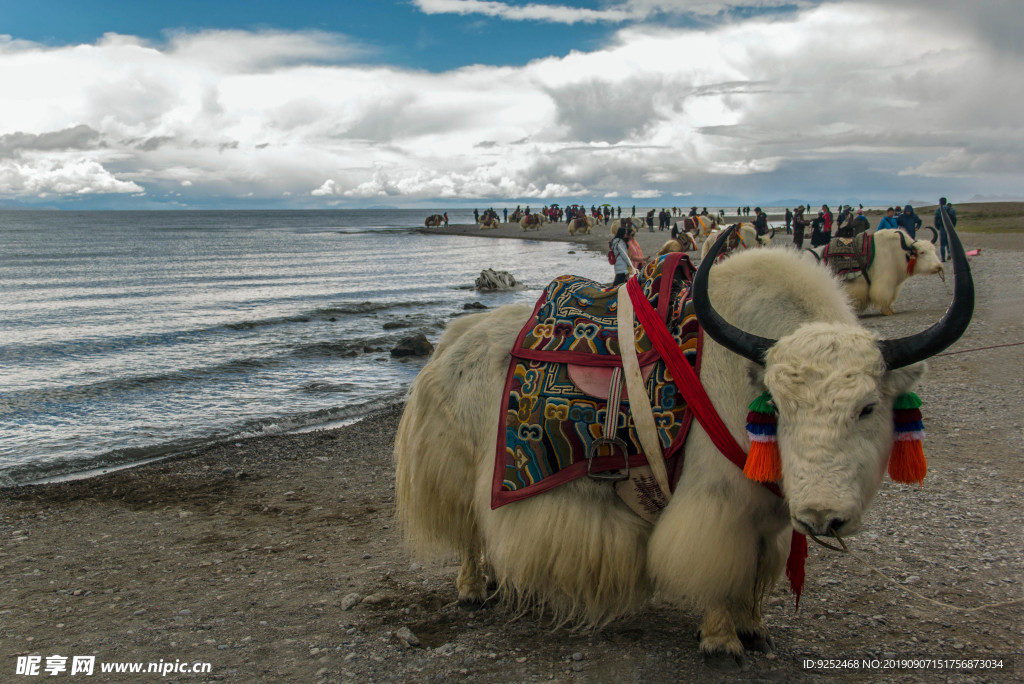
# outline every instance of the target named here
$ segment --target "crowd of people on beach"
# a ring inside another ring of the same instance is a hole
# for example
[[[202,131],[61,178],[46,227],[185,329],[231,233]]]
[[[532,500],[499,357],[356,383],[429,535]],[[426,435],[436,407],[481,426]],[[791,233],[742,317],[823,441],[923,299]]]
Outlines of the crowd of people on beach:
[[[538,212],[549,222],[563,222],[567,224],[577,218],[586,217],[607,224],[613,219],[622,217],[623,207],[604,204],[599,207],[592,204],[588,209],[585,205],[573,204],[563,208],[558,204],[544,205]],[[656,214],[659,230],[668,230],[672,219],[699,215],[710,216],[707,207],[702,208],[698,213],[697,206],[692,206],[688,213],[682,207],[674,207],[648,210],[644,218],[647,226],[653,231]],[[510,215],[508,207],[502,210],[503,222],[516,221],[533,213],[530,206],[517,205]],[[498,214],[492,207],[481,212],[478,208],[473,210],[474,219],[476,223],[490,216],[497,218]],[[636,204],[629,207],[629,217],[636,217],[637,212]],[[726,213],[724,209],[719,209],[715,214],[724,219]],[[749,206],[745,212],[749,216]],[[740,215],[739,207],[736,215]]]
[[[834,238],[849,238],[872,229],[863,205],[838,204],[834,212],[828,204],[822,204],[815,217],[809,218],[812,206],[808,203],[791,209],[786,206],[784,214],[784,228],[787,235],[792,235],[792,245],[802,250],[806,239],[812,249],[826,245]],[[631,264],[637,268],[645,259],[636,238],[636,223],[621,221],[609,246],[609,259],[614,261],[616,284],[623,282]],[[563,208],[557,204],[544,205],[540,211],[549,222],[570,222],[582,216],[606,224],[623,216],[623,207],[606,204],[601,206],[573,204]],[[674,238],[681,232],[674,219],[712,216],[707,207],[693,206],[688,210],[679,207],[649,208],[639,221],[651,232],[657,231],[669,231]],[[913,239],[924,222],[909,203],[901,207],[889,206],[873,230],[901,229]],[[942,197],[933,222],[940,241],[940,259],[947,262],[950,258],[948,240],[941,212],[944,206],[953,227],[958,220],[952,204]],[[753,216],[751,223],[758,236],[766,235],[771,229],[767,214],[758,206],[741,206],[736,207],[736,217],[746,219]],[[518,205],[512,213],[513,222],[532,213],[528,205],[524,208]],[[721,207],[713,213],[718,222],[724,223],[727,213]],[[627,208],[629,220],[637,217],[637,206]],[[483,216],[498,217],[494,208],[484,211]],[[481,213],[474,208],[474,218],[480,223]],[[503,211],[505,222],[509,221],[509,211],[506,207]]]

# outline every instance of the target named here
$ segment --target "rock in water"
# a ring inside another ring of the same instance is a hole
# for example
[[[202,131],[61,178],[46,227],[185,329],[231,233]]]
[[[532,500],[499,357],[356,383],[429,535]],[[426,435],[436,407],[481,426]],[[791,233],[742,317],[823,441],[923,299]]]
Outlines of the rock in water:
[[[478,290],[507,290],[514,289],[517,284],[515,279],[508,271],[495,271],[491,269],[484,269],[474,283]]]
[[[390,351],[391,355],[395,357],[408,356],[429,356],[433,351],[433,346],[422,333],[402,340]]]

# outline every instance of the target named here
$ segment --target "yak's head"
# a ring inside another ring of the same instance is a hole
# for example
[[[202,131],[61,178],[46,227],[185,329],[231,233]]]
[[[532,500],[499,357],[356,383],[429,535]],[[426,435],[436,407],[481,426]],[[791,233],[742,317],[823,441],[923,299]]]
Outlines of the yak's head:
[[[944,269],[934,244],[926,240],[915,240],[907,251],[908,269],[908,275],[935,275],[944,273]]]
[[[806,322],[778,340],[757,336],[730,325],[711,305],[707,290],[709,272],[726,240],[721,238],[702,262],[692,286],[695,311],[705,332],[722,346],[753,361],[761,382],[771,392],[777,412],[777,428],[782,470],[781,488],[788,502],[792,524],[797,531],[819,535],[855,533],[884,473],[893,441],[892,407],[894,399],[912,388],[924,371],[923,361],[953,344],[965,330],[973,314],[974,288],[964,250],[955,232],[950,231],[955,277],[953,302],[941,320],[924,331],[901,339],[881,340],[864,328],[847,323]]]
[[[793,525],[799,532],[826,535],[831,529],[844,536],[858,531],[864,510],[875,495],[885,471],[893,440],[892,408],[895,397],[911,390],[923,373],[924,363],[915,363],[900,369],[887,370],[876,337],[861,327],[833,323],[809,323],[781,339],[766,353],[762,383],[771,393],[777,411],[779,448],[782,460],[783,486]]]

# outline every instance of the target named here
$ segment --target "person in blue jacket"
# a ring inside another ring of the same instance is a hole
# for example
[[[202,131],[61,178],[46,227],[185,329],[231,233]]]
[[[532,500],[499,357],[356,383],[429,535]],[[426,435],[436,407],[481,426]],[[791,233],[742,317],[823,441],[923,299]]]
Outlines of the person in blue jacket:
[[[887,229],[895,229],[899,227],[895,217],[895,207],[889,207],[886,211],[885,215],[881,220],[875,231]]]
[[[941,197],[939,207],[935,213],[935,226],[939,234],[940,242],[940,259],[944,262],[951,258],[946,227],[941,215],[941,207],[945,206],[952,226],[955,227],[957,222],[957,216],[952,204],[948,203],[946,197]]]
[[[897,225],[909,234],[912,238],[916,239],[916,231],[923,223],[919,216],[915,213],[911,204],[906,204],[903,211],[896,219]]]

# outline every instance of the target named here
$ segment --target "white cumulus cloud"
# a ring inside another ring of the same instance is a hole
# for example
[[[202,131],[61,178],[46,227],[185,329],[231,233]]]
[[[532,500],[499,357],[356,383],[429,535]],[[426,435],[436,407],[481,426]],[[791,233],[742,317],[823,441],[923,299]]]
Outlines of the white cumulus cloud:
[[[1006,193],[1024,182],[1024,140],[1019,113],[1024,105],[1024,57],[1018,48],[987,40],[983,30],[999,16],[990,11],[976,13],[944,0],[935,9],[908,0],[895,5],[840,1],[748,18],[741,14],[692,28],[626,21],[602,47],[536,60],[521,66],[468,66],[439,73],[350,62],[366,50],[348,37],[323,33],[226,31],[174,34],[163,45],[113,33],[92,44],[53,47],[0,39],[0,194],[6,197],[44,194],[181,193],[183,203],[199,195],[280,199],[315,207],[327,202],[357,204],[383,197],[399,202],[512,198],[633,197],[644,198],[751,192],[793,193],[846,187],[912,195],[941,179],[945,193]],[[581,18],[616,12],[642,18],[683,6],[676,3],[636,0],[587,11],[563,5],[418,0],[424,12],[490,13],[501,19],[523,19],[529,13]],[[713,14],[730,3],[702,2],[685,5],[686,11]]]
[[[704,17],[716,15],[736,9],[795,7],[811,4],[805,0],[690,0],[684,3],[677,0],[628,0],[617,3],[608,3],[605,9],[593,9],[560,4],[531,3],[519,5],[493,0],[413,0],[414,4],[426,14],[478,15],[514,21],[535,21],[567,24],[586,23],[623,23],[629,21],[644,21],[658,14],[684,14]]]
[[[75,160],[57,164],[41,161],[21,163],[10,160],[0,160],[0,195],[14,196],[31,195],[41,196],[56,195],[80,195],[110,193],[135,193],[142,192],[143,188],[133,182],[119,180],[97,162],[88,160]]]

